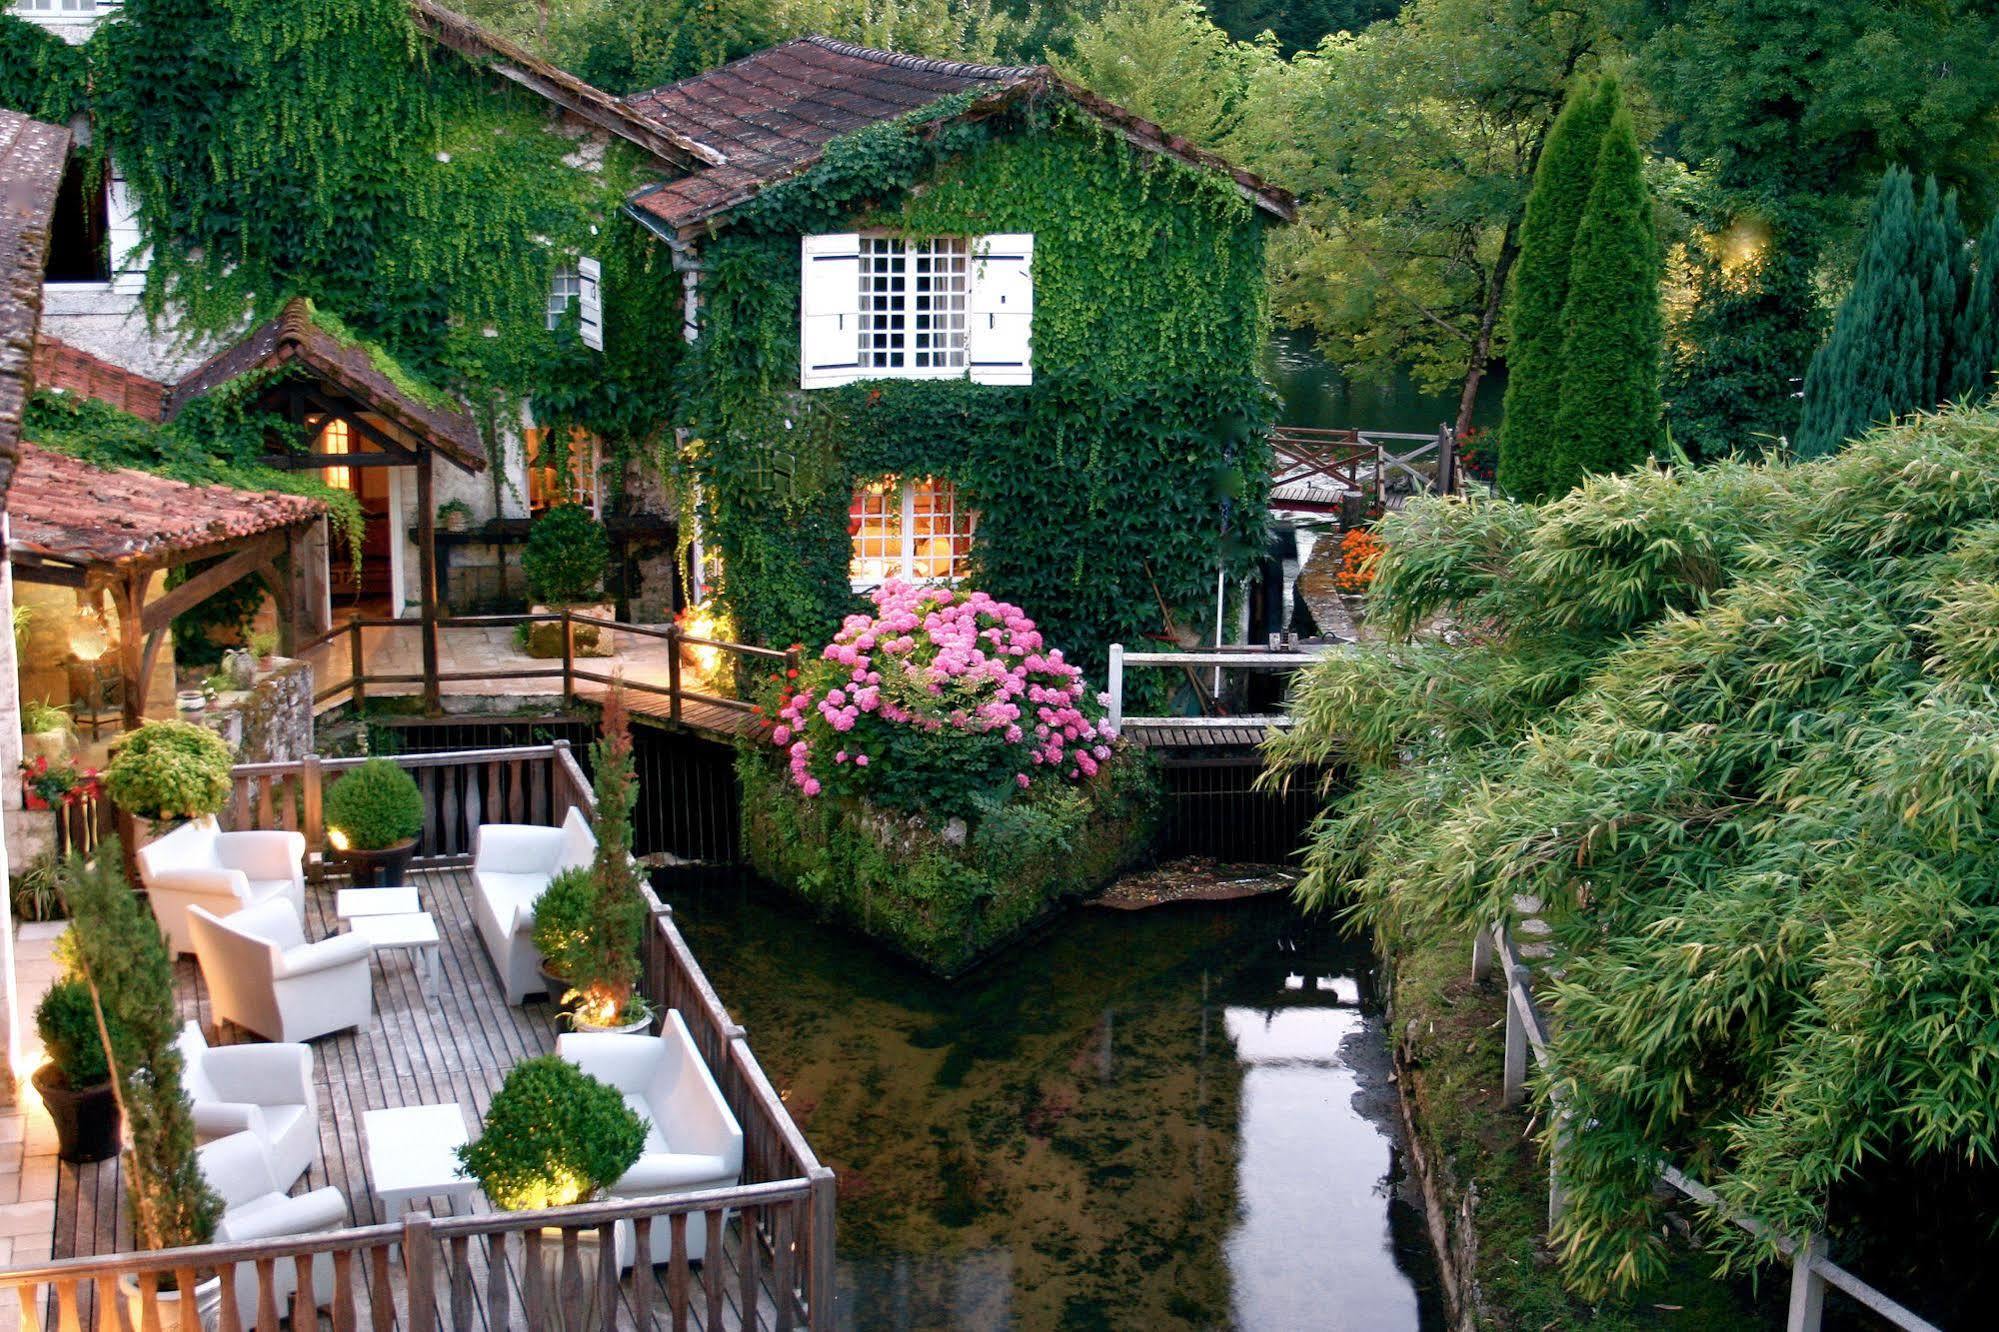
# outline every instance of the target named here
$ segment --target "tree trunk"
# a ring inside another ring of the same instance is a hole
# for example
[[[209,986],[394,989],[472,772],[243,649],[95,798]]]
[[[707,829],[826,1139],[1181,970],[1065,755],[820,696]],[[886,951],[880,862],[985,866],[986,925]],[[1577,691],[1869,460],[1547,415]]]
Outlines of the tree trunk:
[[[1503,309],[1507,283],[1511,268],[1518,257],[1520,218],[1517,214],[1508,221],[1502,240],[1502,244],[1493,266],[1478,329],[1472,344],[1454,432],[1455,438],[1461,442],[1471,427],[1477,393],[1490,363],[1499,318]]]

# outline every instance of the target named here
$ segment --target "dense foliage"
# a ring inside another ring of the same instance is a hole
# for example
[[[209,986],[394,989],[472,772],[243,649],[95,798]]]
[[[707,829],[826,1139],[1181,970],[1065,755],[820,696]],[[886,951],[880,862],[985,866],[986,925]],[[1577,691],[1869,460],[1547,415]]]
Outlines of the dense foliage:
[[[155,1249],[208,1243],[223,1205],[201,1176],[192,1107],[182,1085],[184,1062],[176,1042],[180,1029],[174,997],[172,963],[157,924],[120,869],[122,858],[116,838],[99,846],[95,861],[72,858],[64,868],[64,893],[71,907],[75,971],[86,983],[112,1042],[110,1070],[129,1140],[120,1163],[133,1233],[142,1248]]]
[[[422,794],[410,774],[389,758],[371,758],[341,775],[327,788],[324,799],[325,824],[344,839],[343,849],[366,851],[382,850],[422,834],[425,812]]]
[[[1480,922],[1515,918],[1517,895],[1532,895],[1555,930],[1556,964],[1549,971],[1554,1073],[1573,1125],[1560,1166],[1569,1209],[1555,1237],[1571,1277],[1587,1292],[1635,1284],[1657,1272],[1664,1228],[1653,1174],[1663,1156],[1716,1186],[1726,1206],[1763,1217],[1783,1232],[1865,1239],[1866,1216],[1840,1206],[1866,1183],[1994,1164],[1999,1118],[1988,1071],[1999,1004],[1999,852],[1992,719],[1999,694],[1992,607],[1999,604],[1999,411],[1961,409],[1872,435],[1830,460],[1791,467],[1720,464],[1699,471],[1599,477],[1549,505],[1419,501],[1387,519],[1370,620],[1400,635],[1318,667],[1296,699],[1299,729],[1274,747],[1283,760],[1351,762],[1357,779],[1316,828],[1302,895],[1316,904],[1351,891],[1357,915],[1399,949],[1420,938],[1467,940]],[[1770,1251],[1745,1231],[1722,1225],[1713,1240],[1738,1261]],[[1441,612],[1456,626],[1454,646],[1416,628]]]
[[[463,1172],[477,1180],[489,1201],[498,1209],[513,1211],[565,1206],[590,1200],[619,1179],[642,1154],[646,1123],[625,1104],[619,1092],[554,1054],[524,1060],[510,1069],[486,1111],[480,1136],[455,1150]]]
[[[561,503],[548,509],[533,521],[521,563],[531,599],[551,607],[589,603],[600,595],[610,556],[609,542],[603,525],[579,504]]]
[[[120,810],[145,818],[160,820],[194,819],[213,814],[221,809],[231,794],[232,753],[227,742],[209,729],[176,719],[149,721],[123,739],[104,774],[105,789]]]
[[[1913,411],[1926,410],[1954,396],[1981,397],[1989,387],[1999,345],[1999,328],[1988,322],[1996,311],[1991,293],[1999,274],[1971,272],[1971,249],[1959,219],[1955,193],[1942,192],[1933,176],[1918,195],[1910,172],[1896,167],[1884,175],[1870,219],[1866,242],[1853,283],[1834,320],[1831,337],[1813,358],[1804,383],[1804,407],[1796,447],[1801,456],[1816,457],[1836,450],[1849,439]],[[1986,254],[1999,249],[1999,221],[1994,222]]]
[[[1028,611],[1088,669],[1101,669],[1106,644],[1162,631],[1162,610],[1185,616],[1212,600],[1217,562],[1243,575],[1262,553],[1270,401],[1257,371],[1265,339],[1261,226],[1227,178],[1138,154],[1057,99],[970,123],[944,120],[964,107],[951,98],[925,116],[864,130],[836,143],[819,166],[764,194],[733,229],[708,245],[702,288],[707,313],[691,407],[700,436],[693,463],[704,484],[706,529],[725,554],[721,592],[738,632],[757,642],[825,642],[850,609],[848,513],[855,485],[889,476],[933,476],[953,482],[981,520],[972,555],[977,586]],[[798,233],[874,225],[916,235],[1035,234],[1034,385],[885,381],[798,393]]]
[[[49,1058],[68,1088],[75,1090],[98,1086],[108,1081],[110,1072],[103,1040],[99,1032],[97,1011],[88,982],[76,977],[63,977],[50,986],[35,1009],[35,1027]],[[113,1027],[113,1045],[121,1038]],[[116,1020],[107,1014],[107,1029]]]

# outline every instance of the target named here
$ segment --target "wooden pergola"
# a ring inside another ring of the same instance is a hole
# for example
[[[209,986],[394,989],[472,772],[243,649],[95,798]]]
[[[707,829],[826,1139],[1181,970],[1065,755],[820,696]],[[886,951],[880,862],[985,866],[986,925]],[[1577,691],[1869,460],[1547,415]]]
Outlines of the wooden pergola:
[[[282,649],[320,631],[326,559],[323,502],[296,495],[189,484],[140,471],[100,468],[24,441],[8,501],[13,533],[8,553],[16,579],[76,589],[87,602],[108,595],[116,611],[124,725],[131,729],[143,720],[146,692],[171,620],[249,576],[261,576],[277,604]],[[150,594],[157,574],[200,562],[208,565],[158,597]]]

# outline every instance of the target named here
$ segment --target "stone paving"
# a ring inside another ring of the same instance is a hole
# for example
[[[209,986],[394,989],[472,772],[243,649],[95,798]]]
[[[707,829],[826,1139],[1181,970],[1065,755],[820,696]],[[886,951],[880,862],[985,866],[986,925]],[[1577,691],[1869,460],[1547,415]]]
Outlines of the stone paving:
[[[52,948],[67,926],[64,922],[19,925],[15,942],[17,1012],[22,1013],[23,1037],[16,1103],[0,1109],[0,1267],[47,1262],[52,1254],[57,1173],[56,1142],[53,1126],[29,1079],[29,1073],[42,1062],[43,1048],[32,1022],[33,1011],[57,974]],[[20,1321],[17,1301],[11,1292],[0,1292],[0,1332],[14,1332]]]
[[[475,681],[445,681],[440,687],[445,695],[518,698],[560,695],[560,658],[532,658],[519,646],[511,627],[472,626],[458,627],[441,620],[438,633],[439,675],[465,674],[481,677]],[[669,645],[663,640],[604,631],[611,639],[609,655],[577,657],[577,669],[599,674],[620,674],[628,683],[666,686],[669,669]],[[363,667],[365,676],[419,676],[422,671],[420,630],[415,621],[405,625],[362,629]],[[352,671],[350,639],[344,635],[302,655],[312,665],[318,693],[350,680]],[[370,695],[415,695],[422,689],[417,682],[389,684],[366,683]],[[522,679],[495,678],[523,671],[550,671],[558,674]],[[319,705],[323,708],[346,700],[344,692]],[[695,684],[691,670],[686,684]]]

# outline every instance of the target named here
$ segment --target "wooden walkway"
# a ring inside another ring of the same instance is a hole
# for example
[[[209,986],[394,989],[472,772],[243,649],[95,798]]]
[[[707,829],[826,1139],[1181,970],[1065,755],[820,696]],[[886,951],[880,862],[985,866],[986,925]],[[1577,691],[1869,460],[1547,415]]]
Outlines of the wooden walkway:
[[[505,1004],[468,910],[470,870],[449,868],[413,876],[442,936],[438,991],[426,995],[416,955],[392,951],[375,960],[375,1018],[368,1031],[342,1033],[313,1042],[320,1109],[321,1156],[293,1192],[331,1185],[346,1194],[353,1226],[397,1221],[377,1202],[367,1170],[360,1126],[365,1110],[456,1101],[468,1112],[468,1132],[475,1130],[505,1072],[522,1059],[554,1050],[558,1011],[545,1000],[514,1007]],[[56,1258],[112,1253],[133,1247],[117,1160],[91,1165],[59,1167],[53,1252]],[[735,1328],[779,1325],[767,1278],[759,1283],[759,1315],[753,1322],[742,1318],[737,1257],[743,1235],[734,1215],[725,1228],[724,1260],[693,1267],[693,1326]],[[195,961],[190,956],[176,963],[176,989],[183,1017],[196,1017],[213,1044],[257,1040],[234,1028],[217,1033]],[[443,1326],[464,1329],[495,1327],[489,1318],[487,1251],[475,1242],[459,1257],[473,1268],[474,1307],[466,1319],[447,1318]],[[308,888],[308,936],[335,933],[332,884]],[[524,1283],[513,1273],[514,1296],[500,1326],[529,1329]],[[662,1310],[668,1270],[639,1266],[636,1279],[649,1282],[648,1307]],[[626,1310],[617,1325],[638,1328],[633,1275],[619,1282]],[[706,1318],[708,1280],[722,1286],[720,1324]],[[488,1212],[484,1198],[477,1195],[459,1211]],[[509,1267],[521,1261],[509,1250]]]

